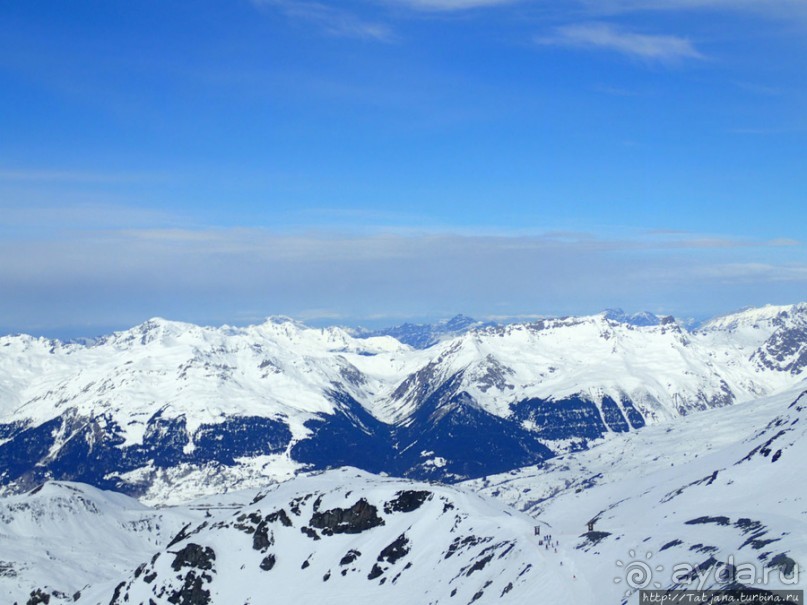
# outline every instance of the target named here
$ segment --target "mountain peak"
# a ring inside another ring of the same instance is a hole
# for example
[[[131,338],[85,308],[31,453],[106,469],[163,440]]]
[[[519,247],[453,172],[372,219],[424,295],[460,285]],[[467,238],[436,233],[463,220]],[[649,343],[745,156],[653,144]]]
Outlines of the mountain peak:
[[[479,322],[473,318],[463,314],[458,314],[449,319],[438,322],[448,330],[460,330],[465,329]]]
[[[603,314],[605,318],[614,321],[640,327],[659,325],[662,321],[662,317],[647,311],[642,311],[629,314],[620,308],[612,308],[604,310]]]
[[[473,328],[488,325],[463,314],[458,314],[449,319],[442,320],[432,324],[426,323],[420,324],[407,322],[396,326],[377,330],[353,330],[354,337],[367,338],[375,336],[390,336],[405,344],[417,349],[426,349],[447,338],[456,337]]]
[[[745,308],[735,312],[716,317],[704,323],[701,327],[700,331],[732,331],[742,328],[765,328],[769,329],[777,326],[795,317],[807,316],[807,302],[789,305],[767,305],[760,307]]]

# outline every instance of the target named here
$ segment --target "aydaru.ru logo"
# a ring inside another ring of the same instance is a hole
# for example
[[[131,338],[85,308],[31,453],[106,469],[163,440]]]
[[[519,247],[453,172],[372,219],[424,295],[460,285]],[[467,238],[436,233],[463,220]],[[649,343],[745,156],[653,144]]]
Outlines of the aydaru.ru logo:
[[[637,555],[635,550],[631,549],[628,553],[630,559],[626,562],[619,560],[616,561],[616,566],[623,569],[622,576],[613,577],[615,585],[625,581],[627,588],[624,596],[628,596],[636,590],[648,588],[652,585],[655,588],[661,588],[662,584],[658,581],[654,581],[654,573],[665,571],[662,565],[652,565],[651,560],[653,556],[652,552],[646,552],[643,559],[637,559]]]
[[[629,557],[628,561],[616,560],[616,566],[622,570],[621,574],[613,579],[615,584],[625,583],[627,596],[638,590],[653,588],[660,589],[663,585],[692,588],[703,590],[708,586],[724,586],[732,583],[736,583],[751,587],[758,586],[769,586],[775,579],[783,586],[797,585],[799,581],[800,568],[797,563],[785,555],[781,555],[764,565],[748,562],[736,563],[733,555],[729,555],[724,563],[712,559],[709,564],[701,563],[697,565],[687,562],[673,564],[668,578],[664,573],[666,569],[661,565],[654,565],[652,561],[653,553],[648,551],[643,557],[637,557],[636,551],[632,549],[628,552]]]

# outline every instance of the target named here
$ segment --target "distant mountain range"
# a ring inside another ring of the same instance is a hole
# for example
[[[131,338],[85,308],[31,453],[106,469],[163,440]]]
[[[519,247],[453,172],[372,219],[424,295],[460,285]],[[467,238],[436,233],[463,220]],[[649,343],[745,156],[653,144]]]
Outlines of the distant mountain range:
[[[501,326],[506,324],[490,321],[481,321],[459,313],[452,318],[434,323],[405,323],[395,326],[373,330],[361,328],[347,329],[351,335],[358,338],[369,338],[383,336],[389,336],[416,349],[423,349],[428,348],[444,340],[459,336],[469,331]],[[663,317],[646,311],[629,314],[622,310],[623,309],[607,309],[604,313],[604,317],[613,321],[638,326],[645,326],[658,325]]]
[[[430,324],[420,324],[406,323],[396,326],[374,330],[370,330],[359,328],[348,330],[350,334],[358,338],[369,338],[383,336],[391,336],[400,342],[408,345],[416,349],[423,349],[428,348],[447,338],[456,337],[472,329],[477,329],[498,325],[493,322],[483,322],[464,315],[458,314],[450,319]]]
[[[286,479],[300,471],[349,465],[377,473],[453,482],[505,472],[586,448],[601,439],[703,410],[750,400],[789,389],[803,379],[807,365],[807,304],[749,310],[715,319],[690,332],[672,318],[610,311],[593,316],[554,318],[509,325],[485,325],[462,316],[435,326],[396,327],[405,344],[389,335],[354,334],[342,328],[312,329],[283,317],[245,328],[211,328],[157,319],[88,343],[68,343],[24,336],[0,337],[0,483],[8,494],[27,490],[49,479],[77,481],[138,496],[145,502],[179,501],[227,489],[258,487],[268,479]]]

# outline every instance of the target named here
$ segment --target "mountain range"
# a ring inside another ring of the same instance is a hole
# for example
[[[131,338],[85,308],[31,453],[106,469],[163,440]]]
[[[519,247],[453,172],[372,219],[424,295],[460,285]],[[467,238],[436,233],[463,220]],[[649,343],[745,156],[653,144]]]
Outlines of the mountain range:
[[[226,490],[254,488],[307,471],[347,466],[414,479],[456,482],[505,472],[583,450],[606,438],[702,411],[745,402],[791,389],[803,379],[807,360],[807,304],[751,309],[712,320],[690,331],[671,317],[628,316],[611,311],[591,316],[550,318],[522,324],[484,325],[463,318],[427,348],[415,348],[387,335],[356,335],[342,328],[313,329],[283,317],[256,326],[211,328],[159,319],[85,343],[68,343],[23,335],[0,337],[0,483],[5,494],[25,492],[48,480],[77,481],[135,496],[147,503],[178,502]]]
[[[743,591],[765,596],[774,590],[804,590],[802,563],[807,555],[807,499],[800,478],[807,449],[807,381],[797,388],[774,396],[697,413],[638,431],[615,433],[584,450],[557,456],[545,463],[452,485],[385,477],[350,468],[302,473],[284,483],[210,496],[173,506],[151,508],[129,497],[76,483],[50,481],[25,494],[0,498],[0,591],[5,602],[21,605],[121,605],[125,604],[194,605],[281,603],[397,604],[576,603],[583,605],[624,605],[637,602],[640,588]]]

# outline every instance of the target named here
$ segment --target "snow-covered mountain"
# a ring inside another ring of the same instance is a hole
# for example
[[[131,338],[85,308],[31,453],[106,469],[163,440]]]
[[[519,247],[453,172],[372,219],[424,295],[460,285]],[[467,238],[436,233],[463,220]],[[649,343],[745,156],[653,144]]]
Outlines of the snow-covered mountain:
[[[519,603],[532,602],[548,591],[560,595],[565,581],[574,574],[571,566],[558,578],[558,555],[538,545],[531,518],[466,492],[428,484],[380,478],[347,468],[317,476],[302,477],[256,494],[250,502],[227,515],[186,528],[169,545],[145,561],[111,590],[85,591],[79,604],[168,603],[261,603],[261,595],[271,595],[273,603],[428,603],[437,604],[485,602]]]
[[[391,336],[400,342],[408,345],[416,349],[424,349],[432,346],[443,340],[461,335],[471,330],[496,325],[492,322],[479,321],[465,315],[459,314],[449,319],[430,324],[418,323],[407,323],[387,328],[372,330],[358,328],[349,331],[354,336],[360,338],[366,338],[384,336]]]
[[[661,324],[663,317],[650,312],[645,311],[633,313],[627,313],[623,310],[618,308],[614,308],[605,310],[604,316],[608,319],[621,323],[625,323],[637,326],[651,326]]]
[[[0,338],[0,482],[8,493],[28,490],[48,479],[79,481],[140,496],[145,502],[178,502],[210,493],[261,486],[268,478],[287,479],[303,469],[321,469],[346,465],[403,476],[455,481],[503,472],[585,447],[606,436],[782,391],[798,383],[807,368],[807,303],[786,307],[766,307],[719,318],[690,333],[671,318],[662,318],[654,325],[639,325],[608,313],[471,329],[424,349],[414,349],[388,336],[357,338],[340,328],[312,329],[283,318],[244,328],[209,328],[157,319],[84,345],[14,335]]]
[[[603,603],[624,603],[639,588],[717,589],[739,585],[761,589],[805,589],[804,565],[807,560],[807,497],[801,480],[804,460],[807,455],[807,382],[796,390],[727,408],[707,411],[638,432],[613,436],[585,451],[558,457],[545,464],[465,483],[465,487],[510,504],[552,527],[565,545],[566,552]],[[643,574],[641,583],[628,583],[630,572]],[[593,520],[593,531],[586,525]]]
[[[26,494],[0,498],[0,603],[26,603],[71,602],[89,586],[102,584],[131,571],[136,561],[149,557],[157,550],[165,546],[182,527],[201,518],[202,513],[191,508],[154,510],[122,494],[105,492],[84,484],[61,482],[49,482]]]
[[[220,496],[173,508],[150,510],[121,495],[104,493],[79,484],[48,484],[36,493],[0,499],[0,519],[14,538],[0,541],[0,561],[14,561],[19,577],[0,575],[0,587],[10,599],[39,598],[33,603],[96,605],[135,603],[202,605],[273,602],[316,603],[546,603],[573,602],[582,605],[634,604],[638,588],[703,588],[805,589],[802,565],[807,558],[807,499],[800,478],[807,445],[807,381],[797,389],[757,401],[700,412],[640,431],[612,434],[586,451],[562,455],[544,464],[451,486],[374,476],[353,468],[301,475],[286,483]],[[19,565],[34,547],[52,564]],[[74,535],[81,545],[96,544],[90,554],[70,543]]]

